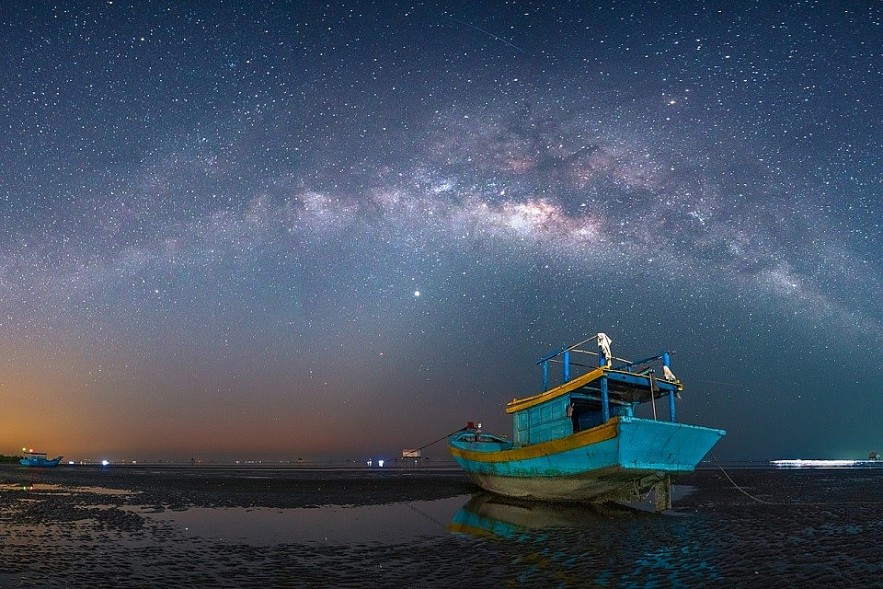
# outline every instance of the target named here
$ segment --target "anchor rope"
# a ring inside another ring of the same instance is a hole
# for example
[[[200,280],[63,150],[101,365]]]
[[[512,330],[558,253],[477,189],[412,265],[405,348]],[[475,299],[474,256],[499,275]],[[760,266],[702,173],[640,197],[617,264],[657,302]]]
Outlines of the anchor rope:
[[[757,502],[765,504],[772,505],[773,503],[763,500],[749,493],[734,481],[726,471],[720,463],[716,457],[713,452],[708,452],[721,471],[730,482],[733,486],[735,488],[750,498]]]
[[[423,449],[433,445],[446,439],[450,436],[461,431],[466,430],[465,426],[464,428],[460,428],[441,437],[429,443],[413,449],[416,451]]]

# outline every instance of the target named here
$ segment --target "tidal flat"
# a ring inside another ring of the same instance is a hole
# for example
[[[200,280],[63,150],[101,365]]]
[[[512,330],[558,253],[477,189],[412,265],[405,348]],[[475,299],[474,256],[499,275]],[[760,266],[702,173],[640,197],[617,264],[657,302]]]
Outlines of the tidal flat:
[[[481,492],[454,469],[339,469],[271,467],[132,465],[107,467],[79,465],[38,470],[6,465],[0,467],[0,588],[29,587],[451,587],[466,584],[490,587],[875,587],[883,576],[883,469],[701,469],[677,480],[675,508],[662,514],[613,506],[557,505],[508,500]]]

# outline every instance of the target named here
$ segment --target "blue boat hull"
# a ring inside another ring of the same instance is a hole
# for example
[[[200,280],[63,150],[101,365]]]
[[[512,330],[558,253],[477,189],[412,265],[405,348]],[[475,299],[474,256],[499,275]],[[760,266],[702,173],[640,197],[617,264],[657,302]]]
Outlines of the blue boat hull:
[[[635,495],[646,492],[667,475],[691,472],[705,455],[726,432],[722,430],[679,423],[618,416],[597,427],[559,439],[534,445],[518,447],[496,441],[488,442],[471,439],[467,431],[450,436],[448,443],[451,453],[473,482],[485,490],[505,496],[537,500],[591,502],[633,499]]]
[[[59,465],[63,457],[58,457],[53,459],[37,458],[24,458],[20,460],[20,464],[24,466],[33,467],[55,467]]]

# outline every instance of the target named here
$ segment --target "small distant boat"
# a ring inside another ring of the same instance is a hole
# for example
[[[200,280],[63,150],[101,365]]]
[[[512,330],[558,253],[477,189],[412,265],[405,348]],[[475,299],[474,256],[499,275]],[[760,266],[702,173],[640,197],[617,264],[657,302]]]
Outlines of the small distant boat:
[[[63,457],[59,456],[51,459],[47,459],[47,453],[33,452],[26,452],[24,456],[20,461],[20,464],[31,467],[55,467],[59,465]]]
[[[609,336],[601,332],[597,335],[548,355],[537,362],[542,367],[544,392],[509,402],[505,411],[513,416],[513,440],[485,433],[472,422],[448,438],[448,447],[454,458],[475,484],[487,491],[509,497],[533,500],[568,502],[632,502],[641,500],[654,489],[656,510],[671,508],[671,476],[693,471],[698,463],[724,434],[723,430],[676,422],[675,400],[684,387],[671,371],[669,352],[632,362],[611,356]],[[549,363],[563,364],[563,384],[548,388]],[[571,362],[571,355],[586,354],[598,357],[597,364]],[[668,420],[660,419],[656,405],[662,399],[668,400]],[[635,410],[643,404],[652,404],[652,416],[636,417]],[[584,350],[581,345],[596,340],[600,351]],[[571,370],[583,372],[572,377]]]

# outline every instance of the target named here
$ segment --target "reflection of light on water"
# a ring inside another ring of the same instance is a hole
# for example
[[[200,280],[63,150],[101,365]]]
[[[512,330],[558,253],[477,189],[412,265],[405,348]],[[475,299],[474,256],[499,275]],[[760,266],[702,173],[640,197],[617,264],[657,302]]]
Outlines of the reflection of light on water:
[[[140,508],[125,508],[152,520],[168,522],[188,535],[234,543],[246,543],[252,545],[267,545],[312,542],[351,544],[357,542],[397,543],[411,541],[420,537],[447,535],[447,523],[470,496],[455,496],[447,499],[352,507],[340,506],[326,506],[315,508],[192,508],[182,511],[147,512]]]
[[[782,459],[770,461],[773,466],[780,467],[795,467],[799,468],[803,467],[826,468],[863,467],[878,466],[883,468],[883,461],[877,460],[834,460],[812,459]]]
[[[109,496],[127,496],[140,494],[140,491],[136,492],[131,490],[123,489],[114,489],[92,486],[65,487],[59,484],[45,483],[33,483],[0,484],[0,491],[7,491],[16,490],[27,491],[40,494],[73,495],[71,494],[85,493]]]

